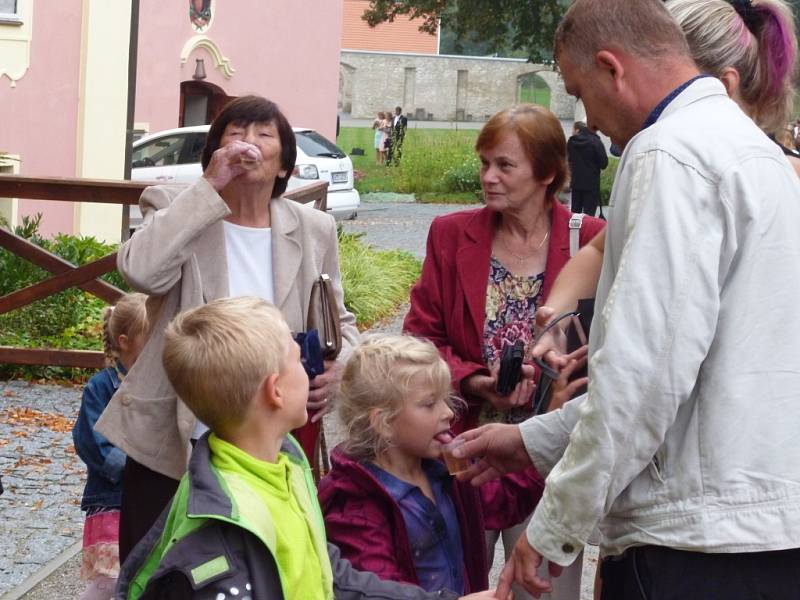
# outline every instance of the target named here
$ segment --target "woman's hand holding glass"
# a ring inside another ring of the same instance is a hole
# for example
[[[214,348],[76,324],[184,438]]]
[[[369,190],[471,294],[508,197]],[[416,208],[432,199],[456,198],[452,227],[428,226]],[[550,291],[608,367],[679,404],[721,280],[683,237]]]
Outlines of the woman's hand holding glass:
[[[210,161],[202,176],[218,191],[224,189],[234,178],[255,167],[261,158],[261,153],[255,145],[239,140],[235,140],[217,149],[213,154]]]

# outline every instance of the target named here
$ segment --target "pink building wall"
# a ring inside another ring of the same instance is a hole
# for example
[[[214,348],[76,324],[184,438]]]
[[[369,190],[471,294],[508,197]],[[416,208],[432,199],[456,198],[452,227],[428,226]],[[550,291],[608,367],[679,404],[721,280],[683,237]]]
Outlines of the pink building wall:
[[[315,128],[333,140],[335,133],[343,5],[341,1],[297,0],[223,0],[212,3],[215,13],[210,27],[203,33],[217,45],[235,70],[230,79],[224,77],[205,48],[194,49],[184,65],[179,60],[184,44],[197,34],[188,21],[188,0],[164,2],[140,0],[140,10],[135,121],[148,123],[150,132],[179,126],[180,82],[192,80],[196,58],[204,58],[208,82],[219,86],[231,97],[256,92],[277,102],[293,125]],[[56,2],[34,2],[30,68],[12,89],[7,78],[0,78],[0,103],[6,116],[0,126],[0,151],[21,155],[21,175],[75,177],[76,167],[82,26],[82,0],[67,0]],[[73,204],[22,199],[19,204],[19,215],[45,214],[41,231],[46,235],[75,230]]]
[[[341,1],[297,0],[238,0],[234,2],[218,1],[212,4],[214,15],[210,27],[203,33],[218,46],[235,71],[230,79],[224,77],[206,49],[194,49],[185,64],[180,64],[180,54],[184,44],[196,34],[189,23],[187,2],[141,2],[135,121],[149,124],[150,132],[179,126],[180,82],[192,80],[196,58],[203,58],[207,76],[205,82],[217,85],[230,97],[252,93],[263,95],[278,103],[293,125],[315,128],[331,139],[335,136],[339,70],[339,59],[343,6]]]
[[[81,16],[80,1],[33,2],[33,26],[29,69],[12,89],[8,77],[0,77],[0,102],[4,116],[0,125],[0,150],[21,156],[20,174],[28,176],[51,176],[74,177],[76,172],[76,154],[81,38]],[[41,213],[46,215],[41,230],[46,236],[62,231],[72,232],[73,208],[72,203],[30,200],[20,201],[19,216]]]

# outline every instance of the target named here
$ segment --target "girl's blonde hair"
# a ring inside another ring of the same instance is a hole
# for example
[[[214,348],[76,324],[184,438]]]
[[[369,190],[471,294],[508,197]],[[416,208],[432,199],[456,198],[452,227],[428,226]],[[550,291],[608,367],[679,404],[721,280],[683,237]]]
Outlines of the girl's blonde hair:
[[[103,344],[107,363],[112,364],[119,356],[120,348],[118,342],[119,336],[124,335],[133,338],[145,333],[148,328],[148,322],[145,303],[148,296],[141,293],[130,293],[122,296],[113,307],[106,307],[103,312]]]
[[[450,370],[434,345],[429,341],[406,335],[377,335],[366,338],[364,342],[353,350],[344,368],[339,388],[338,409],[340,419],[347,433],[344,450],[356,460],[370,460],[384,453],[390,447],[390,441],[378,433],[371,420],[371,414],[377,410],[377,417],[387,429],[403,408],[405,400],[409,394],[421,388],[427,389],[438,398],[446,397],[452,409]]]

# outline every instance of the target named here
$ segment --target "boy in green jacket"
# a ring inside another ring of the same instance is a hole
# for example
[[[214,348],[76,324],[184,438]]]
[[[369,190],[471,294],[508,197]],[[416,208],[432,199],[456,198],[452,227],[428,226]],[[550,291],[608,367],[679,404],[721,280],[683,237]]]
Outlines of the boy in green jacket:
[[[116,599],[137,600],[193,598],[278,599],[425,599],[457,597],[447,591],[431,594],[413,586],[381,581],[371,574],[355,571],[327,541],[309,465],[298,443],[287,433],[305,424],[308,380],[300,359],[300,351],[279,311],[261,298],[241,297],[218,300],[176,316],[166,331],[163,357],[166,373],[177,394],[211,431],[199,439],[173,501],[127,559],[119,576]],[[474,598],[492,598],[489,593]]]

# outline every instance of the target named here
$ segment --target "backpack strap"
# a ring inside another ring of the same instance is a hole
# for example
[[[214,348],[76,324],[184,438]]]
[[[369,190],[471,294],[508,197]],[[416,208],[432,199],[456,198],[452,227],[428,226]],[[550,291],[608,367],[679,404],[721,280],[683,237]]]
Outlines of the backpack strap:
[[[580,245],[580,232],[585,214],[581,213],[577,213],[570,216],[569,225],[570,257],[572,257],[579,251]]]

